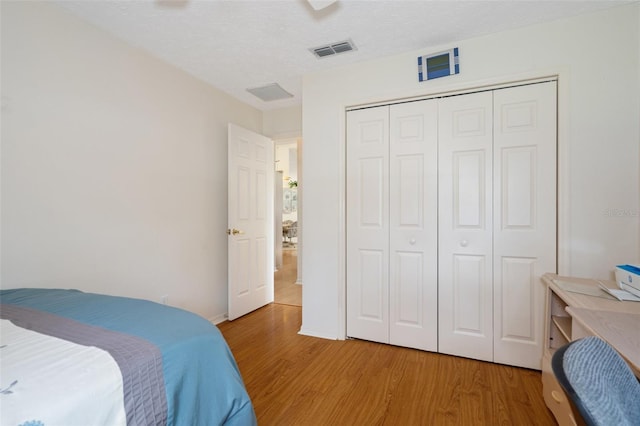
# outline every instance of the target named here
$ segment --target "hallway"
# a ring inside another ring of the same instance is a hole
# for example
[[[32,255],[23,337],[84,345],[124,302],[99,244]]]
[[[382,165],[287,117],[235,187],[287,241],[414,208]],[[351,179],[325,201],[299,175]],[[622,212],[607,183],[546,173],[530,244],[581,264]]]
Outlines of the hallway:
[[[283,249],[283,257],[282,268],[274,273],[274,288],[275,292],[274,299],[274,303],[291,305],[296,306],[302,306],[302,285],[296,284],[297,274],[297,250],[293,249]]]

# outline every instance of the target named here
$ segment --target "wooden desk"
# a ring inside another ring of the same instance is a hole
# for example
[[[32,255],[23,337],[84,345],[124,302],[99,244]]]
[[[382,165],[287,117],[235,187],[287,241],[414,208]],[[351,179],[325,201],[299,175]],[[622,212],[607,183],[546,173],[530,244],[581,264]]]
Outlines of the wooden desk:
[[[616,349],[627,362],[636,376],[640,379],[640,314],[610,311],[601,311],[590,309],[572,307],[568,307],[566,310],[572,318],[573,322],[573,327],[580,326],[584,331],[585,336],[590,335],[595,335],[600,337]],[[640,302],[628,302],[633,303],[640,305]],[[578,331],[573,334],[577,335]]]
[[[616,283],[611,282],[560,276],[553,274],[545,274],[542,278],[547,287],[545,325],[545,343],[543,351],[542,371],[543,393],[546,404],[552,412],[561,426],[576,424],[569,402],[551,370],[551,358],[555,350],[572,341],[591,335],[597,335],[615,348],[629,364],[636,376],[640,378],[640,302],[622,302],[606,296],[604,292],[597,289],[599,282],[614,288]],[[583,291],[590,294],[584,294],[577,291]]]

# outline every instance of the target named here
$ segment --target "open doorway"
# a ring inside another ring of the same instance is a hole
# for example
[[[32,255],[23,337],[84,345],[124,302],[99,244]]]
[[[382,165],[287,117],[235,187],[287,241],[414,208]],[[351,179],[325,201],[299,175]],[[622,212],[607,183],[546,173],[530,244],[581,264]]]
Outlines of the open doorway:
[[[301,139],[275,140],[275,196],[277,200],[275,204],[275,226],[276,234],[274,286],[274,303],[302,306],[302,284],[299,271],[301,246],[301,228],[300,224],[301,192],[299,173]]]

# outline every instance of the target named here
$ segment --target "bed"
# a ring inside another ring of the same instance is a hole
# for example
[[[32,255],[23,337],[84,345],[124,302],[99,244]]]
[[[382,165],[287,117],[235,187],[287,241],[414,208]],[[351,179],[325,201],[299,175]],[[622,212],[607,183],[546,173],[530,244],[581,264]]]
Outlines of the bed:
[[[56,289],[12,289],[0,291],[0,424],[9,426],[104,425],[256,425],[256,417],[235,361],[222,335],[214,325],[197,315],[178,309],[143,300]]]

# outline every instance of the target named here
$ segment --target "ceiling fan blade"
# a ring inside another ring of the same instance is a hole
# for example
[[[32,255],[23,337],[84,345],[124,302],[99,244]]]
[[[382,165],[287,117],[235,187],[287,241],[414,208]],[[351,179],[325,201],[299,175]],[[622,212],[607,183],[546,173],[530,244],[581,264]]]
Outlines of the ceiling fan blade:
[[[325,8],[336,2],[338,0],[307,0],[308,2],[315,11],[320,10]]]

